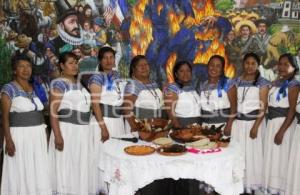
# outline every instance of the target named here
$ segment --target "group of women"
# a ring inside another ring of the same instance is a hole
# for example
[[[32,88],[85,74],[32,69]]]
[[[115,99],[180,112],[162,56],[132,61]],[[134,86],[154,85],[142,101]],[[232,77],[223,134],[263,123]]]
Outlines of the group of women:
[[[195,123],[222,128],[224,135],[231,136],[231,141],[239,146],[244,153],[246,166],[244,181],[245,193],[251,193],[256,190],[264,190],[265,193],[274,194],[297,195],[300,191],[300,156],[299,152],[300,122],[300,107],[297,103],[300,85],[294,78],[297,67],[290,54],[285,54],[280,57],[278,65],[279,77],[274,83],[270,83],[260,76],[258,71],[259,57],[252,53],[246,54],[243,61],[243,75],[235,79],[228,79],[224,74],[225,62],[223,57],[216,55],[211,57],[208,63],[208,80],[196,86],[192,80],[192,65],[186,61],[178,61],[173,68],[174,83],[168,84],[162,91],[158,85],[150,79],[150,67],[145,56],[139,55],[134,57],[130,63],[129,80],[124,80],[113,68],[115,61],[115,51],[109,47],[102,47],[99,52],[99,72],[95,73],[83,85],[79,78],[77,57],[72,53],[61,54],[59,61],[61,76],[51,82],[50,95],[50,123],[52,129],[48,145],[43,114],[44,107],[30,82],[32,67],[30,60],[23,56],[16,57],[13,62],[14,80],[2,87],[1,94],[2,112],[5,137],[5,149],[1,189],[1,195],[70,195],[68,194],[81,195],[108,193],[108,186],[103,179],[103,174],[98,167],[102,144],[111,137],[121,136],[140,129],[140,119],[149,118],[170,118],[174,129],[179,129]],[[210,185],[196,184],[204,188],[207,193],[214,190]],[[185,190],[186,194],[196,194],[192,187]],[[140,192],[147,195],[147,190]]]

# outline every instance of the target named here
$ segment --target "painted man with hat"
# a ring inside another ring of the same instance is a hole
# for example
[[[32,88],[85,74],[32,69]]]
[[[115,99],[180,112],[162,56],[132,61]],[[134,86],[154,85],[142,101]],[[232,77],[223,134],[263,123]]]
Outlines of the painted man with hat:
[[[267,32],[268,22],[264,19],[260,19],[256,21],[256,26],[258,30],[258,32],[254,34],[253,39],[255,39],[257,44],[258,44],[258,50],[256,53],[260,56],[262,65],[265,65],[265,63],[267,56],[267,46],[271,37],[271,35]]]
[[[105,27],[105,22],[102,17],[97,16],[99,17],[94,18],[93,21],[93,28],[95,33],[96,33],[95,37],[96,41],[96,45],[99,47],[101,47],[106,44],[107,40],[107,36],[106,31],[104,27]]]
[[[291,30],[288,25],[283,25],[281,30],[272,35],[269,41],[269,43],[267,47],[267,59],[265,63],[267,63],[272,60],[278,60],[280,56],[279,48],[282,47],[287,48],[291,45],[291,41],[290,43],[288,35],[291,31]]]
[[[233,47],[238,48],[239,48],[237,55],[238,56],[239,56],[237,60],[237,64],[235,64],[236,70],[236,76],[240,76],[242,72],[242,60],[244,55],[249,52],[254,52],[255,54],[258,50],[258,45],[256,41],[253,37],[253,35],[257,30],[255,25],[252,21],[248,20],[243,20],[239,22],[238,22],[236,26],[235,27],[236,33],[240,35],[233,41]]]
[[[59,50],[65,46],[66,44],[74,46],[75,45],[81,45],[83,42],[81,25],[80,27],[78,18],[77,14],[79,13],[74,9],[71,7],[70,3],[66,0],[57,0],[55,3],[56,8],[57,12],[57,31],[59,35],[59,36],[49,42],[54,46],[55,50],[55,53],[58,57],[59,53]]]

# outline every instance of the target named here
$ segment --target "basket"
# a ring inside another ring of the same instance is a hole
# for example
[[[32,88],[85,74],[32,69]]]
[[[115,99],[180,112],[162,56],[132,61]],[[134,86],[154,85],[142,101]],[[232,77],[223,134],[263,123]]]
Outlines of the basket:
[[[167,137],[168,134],[171,128],[171,126],[168,121],[169,120],[156,118],[154,119],[144,120],[142,121],[143,125],[141,126],[145,127],[138,131],[138,132],[140,139],[146,141],[150,142],[158,138],[163,137]],[[146,128],[146,122],[149,127],[150,124],[151,130],[147,129]],[[163,130],[157,131],[157,129],[159,129],[161,128]]]

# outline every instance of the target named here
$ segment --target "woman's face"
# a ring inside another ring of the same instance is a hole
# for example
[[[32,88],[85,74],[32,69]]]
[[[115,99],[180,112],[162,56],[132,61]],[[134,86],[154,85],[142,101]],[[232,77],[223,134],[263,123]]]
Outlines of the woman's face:
[[[254,57],[248,57],[244,62],[243,64],[244,72],[246,75],[251,75],[256,74],[256,73],[258,70],[258,66],[259,66],[257,62]]]
[[[133,71],[133,75],[137,78],[149,78],[150,72],[150,67],[146,59],[140,59],[136,65]]]
[[[187,64],[183,64],[177,71],[175,74],[176,74],[175,76],[177,77],[179,81],[183,83],[187,83],[191,81],[192,77],[192,71],[188,65]]]
[[[208,76],[211,78],[219,78],[223,73],[223,68],[221,60],[217,58],[213,58],[212,61],[211,59],[208,65]]]
[[[279,76],[283,77],[287,77],[293,73],[295,69],[289,61],[287,57],[283,57],[283,59],[282,57],[278,63],[278,72]]]
[[[107,71],[111,71],[115,65],[115,57],[113,53],[111,52],[105,52],[103,56],[103,57],[100,62],[102,67],[104,71],[107,70]]]
[[[68,57],[68,58],[65,63],[61,63],[60,65],[63,73],[65,75],[72,76],[76,76],[78,73],[78,60],[76,60],[76,59],[72,57]]]
[[[16,78],[19,78],[23,80],[29,80],[31,76],[32,72],[32,64],[29,62],[25,60],[20,60],[17,64],[15,71],[14,71]]]

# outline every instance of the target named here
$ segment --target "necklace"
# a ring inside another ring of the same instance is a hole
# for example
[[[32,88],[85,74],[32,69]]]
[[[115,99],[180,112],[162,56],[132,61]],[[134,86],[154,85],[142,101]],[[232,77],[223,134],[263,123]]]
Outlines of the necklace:
[[[148,84],[144,84],[143,82],[141,82],[145,87],[151,94],[155,99],[159,107],[161,102],[161,101],[155,89],[154,90],[154,86],[153,83],[150,83],[151,87],[150,89],[147,85]]]
[[[250,88],[250,86],[248,87],[244,86],[243,88],[242,97],[241,101],[238,102],[242,104],[243,103]]]
[[[207,101],[206,102],[208,106],[209,104],[210,97],[212,93],[212,92],[209,82],[208,81],[204,84],[205,86],[204,91],[204,95]],[[215,84],[210,84],[213,85],[217,85]]]
[[[34,104],[35,108],[35,110],[37,110],[37,106],[34,100],[34,95],[33,91],[31,91],[25,90],[25,87],[20,83],[16,80],[15,81],[17,84],[26,95],[26,99],[27,97],[31,102],[32,103]]]

